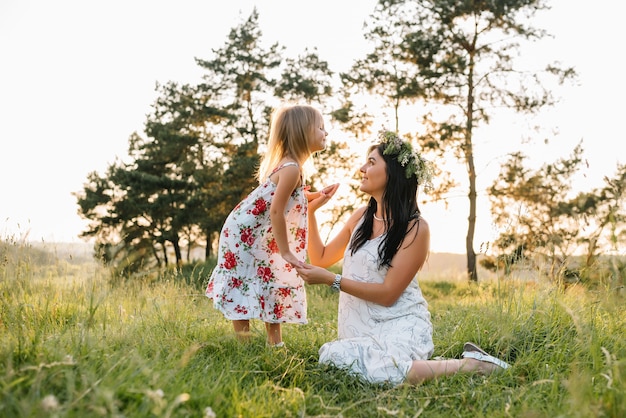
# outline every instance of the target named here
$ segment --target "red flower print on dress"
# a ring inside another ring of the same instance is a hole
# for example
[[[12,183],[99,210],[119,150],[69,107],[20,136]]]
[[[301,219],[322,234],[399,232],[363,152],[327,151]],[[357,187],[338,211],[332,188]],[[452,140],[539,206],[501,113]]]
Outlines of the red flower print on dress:
[[[230,251],[227,251],[224,255],[225,260],[222,266],[226,269],[229,270],[234,268],[237,264],[236,258],[234,253]]]
[[[233,288],[239,288],[242,286],[243,282],[242,280],[236,277],[232,277],[230,287]]]
[[[257,275],[261,278],[262,282],[267,283],[271,281],[273,277],[272,270],[268,267],[259,266],[257,270]]]
[[[278,293],[282,298],[286,298],[290,296],[291,292],[291,289],[289,288],[280,288],[279,290],[278,288]]]
[[[237,305],[234,309],[235,312],[238,313],[243,314],[247,314],[248,312],[247,308],[245,306]]]
[[[250,212],[256,216],[265,212],[267,208],[267,203],[264,199],[260,198],[253,203],[255,203],[255,207]]]
[[[279,249],[275,239],[272,239],[268,244],[268,248],[273,254],[279,253]]]
[[[253,245],[255,240],[254,236],[250,227],[246,227],[241,229],[241,241],[250,246],[252,246]]]
[[[296,232],[296,238],[299,242],[299,249],[306,249],[306,240],[307,232],[306,228],[298,228]]]
[[[264,296],[260,296],[259,299],[259,303],[262,311],[263,310],[265,309],[265,300]]]
[[[276,303],[275,303],[274,307],[273,312],[277,319],[283,318],[282,317],[284,313],[284,307],[282,304]]]

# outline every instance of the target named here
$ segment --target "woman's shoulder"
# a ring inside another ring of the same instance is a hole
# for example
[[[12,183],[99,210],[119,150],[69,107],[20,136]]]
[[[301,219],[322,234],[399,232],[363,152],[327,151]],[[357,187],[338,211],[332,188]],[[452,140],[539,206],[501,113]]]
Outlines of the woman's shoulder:
[[[347,226],[349,226],[350,230],[353,231],[361,221],[367,209],[367,207],[366,206],[362,206],[353,211],[353,212],[348,219],[346,223]]]
[[[428,223],[426,219],[421,216],[423,215],[419,214],[417,214],[411,219],[410,223],[412,224],[416,223],[420,225],[425,225],[425,227],[428,227]]]
[[[430,235],[430,231],[428,222],[419,214],[410,219],[407,229],[406,237],[412,237],[411,240],[414,240],[414,238],[422,237],[429,240]]]
[[[415,225],[423,226],[428,229],[428,223],[426,219],[421,215],[422,214],[418,212],[411,216],[408,223],[409,228],[411,228]]]
[[[351,222],[353,220],[356,222],[358,222],[364,215],[367,209],[367,206],[364,206],[357,208],[350,217]]]

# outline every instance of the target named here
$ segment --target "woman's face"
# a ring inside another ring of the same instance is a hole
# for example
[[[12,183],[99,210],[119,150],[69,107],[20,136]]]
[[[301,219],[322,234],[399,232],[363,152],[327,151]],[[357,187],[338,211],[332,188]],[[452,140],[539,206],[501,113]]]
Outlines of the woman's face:
[[[387,183],[387,179],[386,162],[380,154],[377,148],[374,148],[369,154],[365,164],[361,166],[360,171],[362,174],[362,179],[360,187],[360,190],[371,195],[376,196],[382,195]]]

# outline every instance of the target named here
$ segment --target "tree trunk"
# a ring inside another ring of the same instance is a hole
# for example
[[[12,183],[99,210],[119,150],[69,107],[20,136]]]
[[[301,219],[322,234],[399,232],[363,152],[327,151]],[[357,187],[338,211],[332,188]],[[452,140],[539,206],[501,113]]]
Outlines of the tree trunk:
[[[467,142],[466,146],[469,150],[466,151],[466,156],[468,164],[469,184],[469,191],[468,195],[469,201],[469,205],[468,228],[466,238],[467,271],[469,281],[477,283],[478,279],[476,264],[476,255],[473,246],[473,242],[475,233],[476,215],[476,199],[477,195],[476,190],[476,178],[471,141]]]
[[[212,242],[212,232],[207,230],[206,234],[206,238],[205,255],[205,261],[209,260],[211,256]]]
[[[172,240],[171,241],[174,247],[176,262],[176,266],[179,267],[182,265],[182,255],[178,234],[173,234]]]
[[[162,248],[164,262],[164,266],[166,266],[166,268],[169,264],[169,259],[167,253],[167,246],[165,245],[167,241],[163,240],[161,244]]]
[[[477,282],[478,278],[476,266],[476,255],[474,251],[473,244],[476,220],[476,173],[473,155],[473,119],[474,97],[474,84],[473,80],[474,70],[474,48],[470,53],[470,59],[468,79],[468,86],[467,107],[465,137],[464,150],[467,165],[469,185],[469,191],[468,195],[469,201],[469,206],[468,227],[466,239],[467,269],[468,278],[470,282]]]
[[[154,246],[156,245],[151,245],[151,247],[152,251],[157,263],[157,265],[160,269],[162,266],[162,262],[158,254],[158,249]]]

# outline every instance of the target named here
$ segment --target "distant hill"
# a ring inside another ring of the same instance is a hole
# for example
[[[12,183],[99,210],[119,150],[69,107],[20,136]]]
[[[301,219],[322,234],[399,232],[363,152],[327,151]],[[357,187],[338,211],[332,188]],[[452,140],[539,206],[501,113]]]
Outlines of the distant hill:
[[[466,265],[466,257],[464,254],[448,253],[439,253],[431,252],[420,274],[420,277],[427,277],[433,275],[449,275],[455,277],[465,273]]]
[[[465,254],[450,253],[442,252],[431,252],[426,262],[423,269],[420,273],[420,277],[427,278],[432,277],[456,279],[456,278],[465,277],[466,269],[466,258]],[[93,260],[93,244],[81,242],[69,243],[55,243],[35,242],[30,244],[35,249],[43,251],[57,259],[75,263],[87,262]],[[479,277],[485,277],[486,271],[479,268]]]
[[[467,259],[466,254],[448,253],[439,253],[431,252],[422,270],[418,277],[427,278],[431,277],[445,279],[466,279]],[[493,276],[495,273],[483,269],[479,264],[477,269],[479,280]],[[477,261],[480,261],[480,255],[477,255]]]
[[[56,243],[34,242],[29,244],[33,247],[32,248],[45,252],[59,260],[64,260],[74,264],[78,264],[86,262],[92,262],[94,253],[92,243],[77,242],[73,243]]]

